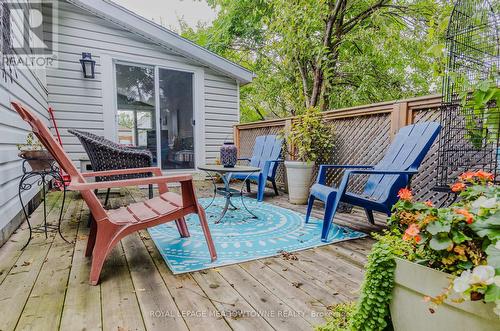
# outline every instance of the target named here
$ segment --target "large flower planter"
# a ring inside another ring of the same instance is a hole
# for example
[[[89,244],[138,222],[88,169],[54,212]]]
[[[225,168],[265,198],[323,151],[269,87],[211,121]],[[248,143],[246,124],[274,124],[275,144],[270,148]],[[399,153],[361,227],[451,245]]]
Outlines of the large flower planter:
[[[436,270],[401,259],[396,259],[395,284],[390,308],[394,331],[428,331],[467,330],[496,331],[500,330],[500,318],[493,312],[494,304],[490,303],[486,304],[482,301],[455,303],[450,300],[458,297],[450,294],[450,299],[436,308],[434,313],[429,312],[429,303],[423,301],[424,296],[437,296],[450,284],[450,275]]]
[[[289,198],[290,203],[295,204],[306,204],[308,199],[309,191],[313,173],[314,163],[315,162],[285,161],[285,165],[287,173],[287,178]]]

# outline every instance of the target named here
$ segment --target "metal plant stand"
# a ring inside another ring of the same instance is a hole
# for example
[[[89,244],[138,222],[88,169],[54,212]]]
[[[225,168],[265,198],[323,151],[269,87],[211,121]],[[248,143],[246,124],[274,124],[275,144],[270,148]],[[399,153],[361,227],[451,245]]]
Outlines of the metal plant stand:
[[[473,87],[480,83],[487,83],[499,86],[500,50],[499,36],[500,16],[498,12],[498,0],[457,0],[449,20],[446,37],[447,63],[444,71],[442,105],[440,113],[440,120],[443,128],[440,135],[435,191],[450,193],[450,187],[463,172],[483,170],[493,174],[495,182],[500,183],[500,105],[492,97],[489,102],[481,104],[474,101],[474,94],[470,93]]]
[[[211,203],[203,208],[208,209],[213,203],[217,195],[221,195],[226,198],[225,205],[221,214],[217,221],[215,223],[220,223],[225,216],[228,210],[236,210],[238,209],[233,203],[231,199],[234,198],[241,197],[242,207],[255,219],[259,218],[245,205],[243,191],[246,180],[250,178],[253,173],[259,172],[262,170],[258,167],[244,166],[236,166],[232,168],[226,168],[220,165],[204,165],[197,168],[206,172],[210,177],[214,186],[214,193]],[[249,173],[245,180],[243,180],[241,190],[230,188],[231,173]],[[224,185],[223,187],[217,187],[215,180],[210,172],[215,172],[219,174],[223,181]]]
[[[49,233],[55,233],[56,231],[65,242],[69,243],[62,234],[60,226],[63,213],[66,196],[66,185],[59,169],[55,162],[47,162],[47,169],[41,170],[30,170],[28,171],[26,167],[28,160],[24,160],[22,165],[23,171],[23,175],[19,183],[18,195],[20,200],[23,212],[29,228],[29,236],[28,240],[21,250],[24,250],[31,241],[33,233],[45,233],[45,237],[47,238]],[[36,226],[31,225],[28,213],[23,202],[22,193],[32,189],[34,185],[42,186],[43,204],[43,223]],[[63,196],[62,203],[57,224],[53,224],[47,223],[46,189],[46,185],[52,180],[55,180],[60,183],[60,187],[63,192]]]

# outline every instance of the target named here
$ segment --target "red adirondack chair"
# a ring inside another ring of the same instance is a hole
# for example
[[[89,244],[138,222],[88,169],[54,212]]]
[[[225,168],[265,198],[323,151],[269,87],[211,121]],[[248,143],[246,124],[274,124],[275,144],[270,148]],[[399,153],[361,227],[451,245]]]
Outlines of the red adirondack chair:
[[[80,173],[61,146],[54,138],[47,126],[31,112],[17,102],[12,102],[12,106],[26,122],[30,124],[34,133],[52,155],[59,165],[72,179],[67,189],[79,191],[89,208],[95,221],[91,227],[86,250],[86,256],[92,255],[92,263],[90,275],[90,283],[96,286],[105,259],[115,245],[124,237],[138,230],[154,226],[171,221],[175,221],[181,237],[189,237],[189,231],[184,217],[189,214],[194,213],[198,214],[212,262],[217,258],[214,244],[212,240],[204,210],[197,201],[191,175],[186,174],[170,176],[162,176],[161,169],[156,167],[127,169],[86,173]],[[95,194],[94,189],[157,184],[160,196],[113,210],[105,210]],[[108,176],[138,173],[152,173],[155,177],[88,183],[85,178],[99,176]],[[180,182],[182,194],[178,195],[168,190],[167,183]]]

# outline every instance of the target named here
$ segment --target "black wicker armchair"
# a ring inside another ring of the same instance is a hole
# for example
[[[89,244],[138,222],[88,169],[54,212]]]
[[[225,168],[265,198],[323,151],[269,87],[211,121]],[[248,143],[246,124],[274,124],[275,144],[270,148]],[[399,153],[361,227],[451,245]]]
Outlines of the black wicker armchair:
[[[103,171],[120,169],[135,168],[151,167],[153,158],[151,152],[147,150],[134,148],[118,144],[107,139],[89,132],[77,130],[68,130],[68,132],[74,135],[78,138],[85,150],[89,158],[93,171]],[[96,181],[117,180],[146,177],[150,177],[153,175],[146,173],[144,174],[121,175],[102,177],[96,177]],[[110,188],[107,191],[104,205],[107,205],[109,198]],[[149,187],[149,197],[153,198],[153,190],[151,184]]]

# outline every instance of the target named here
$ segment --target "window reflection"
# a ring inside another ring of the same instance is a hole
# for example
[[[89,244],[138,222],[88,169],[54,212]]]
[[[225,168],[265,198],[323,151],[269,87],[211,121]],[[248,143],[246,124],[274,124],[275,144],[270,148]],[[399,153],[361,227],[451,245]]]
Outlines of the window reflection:
[[[123,64],[116,64],[116,74],[118,117],[118,134],[119,142],[123,144],[144,148],[150,150],[153,154],[155,164],[157,152],[155,121],[155,85],[154,68],[152,67],[127,65]]]
[[[193,99],[193,74],[190,73],[172,70],[160,69],[159,73],[160,89],[159,88],[160,100],[161,145],[162,165],[162,169],[189,169],[194,168],[195,163],[194,154]]]

